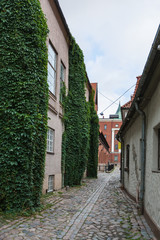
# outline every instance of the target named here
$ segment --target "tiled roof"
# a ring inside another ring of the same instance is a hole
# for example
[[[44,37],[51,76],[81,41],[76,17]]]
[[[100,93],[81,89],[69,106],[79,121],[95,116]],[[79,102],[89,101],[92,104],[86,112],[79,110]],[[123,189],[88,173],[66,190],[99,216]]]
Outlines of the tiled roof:
[[[133,95],[131,96],[131,100],[127,102],[127,103],[122,106],[122,108],[130,108],[133,101],[135,97],[139,84],[141,77],[142,76],[138,76],[137,78],[136,76],[137,80]]]
[[[138,76],[137,79],[137,80],[134,92],[131,98],[132,102],[136,94],[139,84],[141,77],[142,76]]]
[[[132,100],[129,101],[122,106],[121,108],[130,108],[131,104],[132,104]]]

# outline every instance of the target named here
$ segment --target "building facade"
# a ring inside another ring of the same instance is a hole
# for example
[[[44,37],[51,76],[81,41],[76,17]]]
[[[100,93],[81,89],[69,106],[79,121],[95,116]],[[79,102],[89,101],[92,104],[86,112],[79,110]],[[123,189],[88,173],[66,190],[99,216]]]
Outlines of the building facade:
[[[92,89],[94,90],[95,94],[94,95],[95,107],[96,113],[98,110],[98,83],[91,83]]]
[[[105,171],[108,165],[108,160],[107,162],[108,156],[110,154],[109,150],[109,146],[107,141],[106,140],[106,139],[103,134],[101,130],[99,133],[99,142],[98,157],[98,170],[101,171]]]
[[[121,174],[121,181],[122,185],[131,198],[135,200],[140,211],[145,217],[157,238],[160,239],[160,189],[159,185],[160,181],[160,104],[159,106],[160,98],[160,27],[159,27],[149,55],[146,63],[134,98],[118,134],[118,138],[122,145]]]
[[[68,56],[69,46],[69,30],[59,5],[58,1],[54,0],[40,0],[41,6],[44,13],[46,17],[49,30],[48,41],[47,39],[48,51],[48,73],[49,95],[48,123],[47,148],[45,170],[45,175],[43,187],[43,193],[44,193],[59,189],[62,187],[61,159],[61,148],[62,142],[63,124],[62,119],[63,113],[61,101],[62,101],[61,90],[62,82],[65,82],[66,87],[68,87],[68,72],[69,60]]]
[[[99,120],[100,128],[109,145],[110,149],[110,154],[107,154],[106,156],[106,160],[107,164],[109,163],[120,164],[121,147],[119,143],[116,138],[116,136],[122,124],[121,114],[120,109],[120,104],[115,115],[110,115],[110,118],[100,118]]]

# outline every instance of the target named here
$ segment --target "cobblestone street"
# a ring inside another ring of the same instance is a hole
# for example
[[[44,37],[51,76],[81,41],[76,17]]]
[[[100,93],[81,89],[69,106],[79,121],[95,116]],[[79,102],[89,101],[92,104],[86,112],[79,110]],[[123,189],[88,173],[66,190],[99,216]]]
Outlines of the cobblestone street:
[[[20,240],[24,239],[28,240],[37,239],[52,240],[56,239],[81,240],[99,240],[104,239],[108,240],[131,239],[138,239],[142,240],[149,239],[155,239],[150,229],[142,216],[138,216],[135,203],[124,194],[119,187],[119,172],[117,168],[111,173],[100,173],[97,180],[90,179],[84,180],[81,188],[71,188],[67,191],[65,190],[47,198],[46,203],[50,204],[50,208],[34,216],[35,217],[22,218],[6,224],[6,222],[0,222],[0,240]]]

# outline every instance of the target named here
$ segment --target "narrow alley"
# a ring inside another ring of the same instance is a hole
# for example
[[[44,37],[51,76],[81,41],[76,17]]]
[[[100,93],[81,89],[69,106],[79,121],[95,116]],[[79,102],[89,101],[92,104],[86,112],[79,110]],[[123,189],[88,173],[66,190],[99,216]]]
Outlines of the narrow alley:
[[[141,239],[139,240],[155,239],[143,216],[138,216],[135,203],[126,196],[119,186],[119,171],[117,167],[112,173],[100,173],[97,180],[89,179],[83,180],[82,187],[77,187],[55,193],[49,197],[45,199],[45,203],[48,205],[48,209],[47,209],[33,217],[21,218],[12,222],[0,222],[0,240],[20,240],[24,239],[28,240],[31,239],[35,240],[42,239],[47,240],[60,239],[73,240],[71,239],[80,240],[99,240],[103,239],[110,240]]]

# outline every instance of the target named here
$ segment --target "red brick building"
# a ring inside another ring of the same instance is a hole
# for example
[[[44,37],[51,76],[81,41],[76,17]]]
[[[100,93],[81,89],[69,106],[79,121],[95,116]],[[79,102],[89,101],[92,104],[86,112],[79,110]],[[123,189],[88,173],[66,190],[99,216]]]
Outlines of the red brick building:
[[[99,144],[98,159],[98,170],[101,171],[105,171],[105,166],[109,165],[108,164],[108,161],[107,161],[109,153],[109,146],[106,140],[106,139],[103,134],[101,130],[100,129],[99,136]]]
[[[120,103],[116,113],[117,114],[112,115],[111,114],[109,118],[100,118],[99,120],[100,128],[104,135],[110,147],[110,154],[106,154],[106,164],[110,163],[119,164],[120,164],[121,147],[119,142],[117,141],[116,136],[122,124],[121,111]]]
[[[109,151],[109,145],[105,137],[104,136],[102,131],[100,129],[99,134],[99,141],[98,158],[98,170],[101,171],[105,171],[105,166],[109,163],[107,162],[108,156],[106,159],[106,156],[110,154]],[[98,109],[98,83],[91,83],[92,89],[94,89],[95,94],[94,95],[95,109],[97,113]]]

